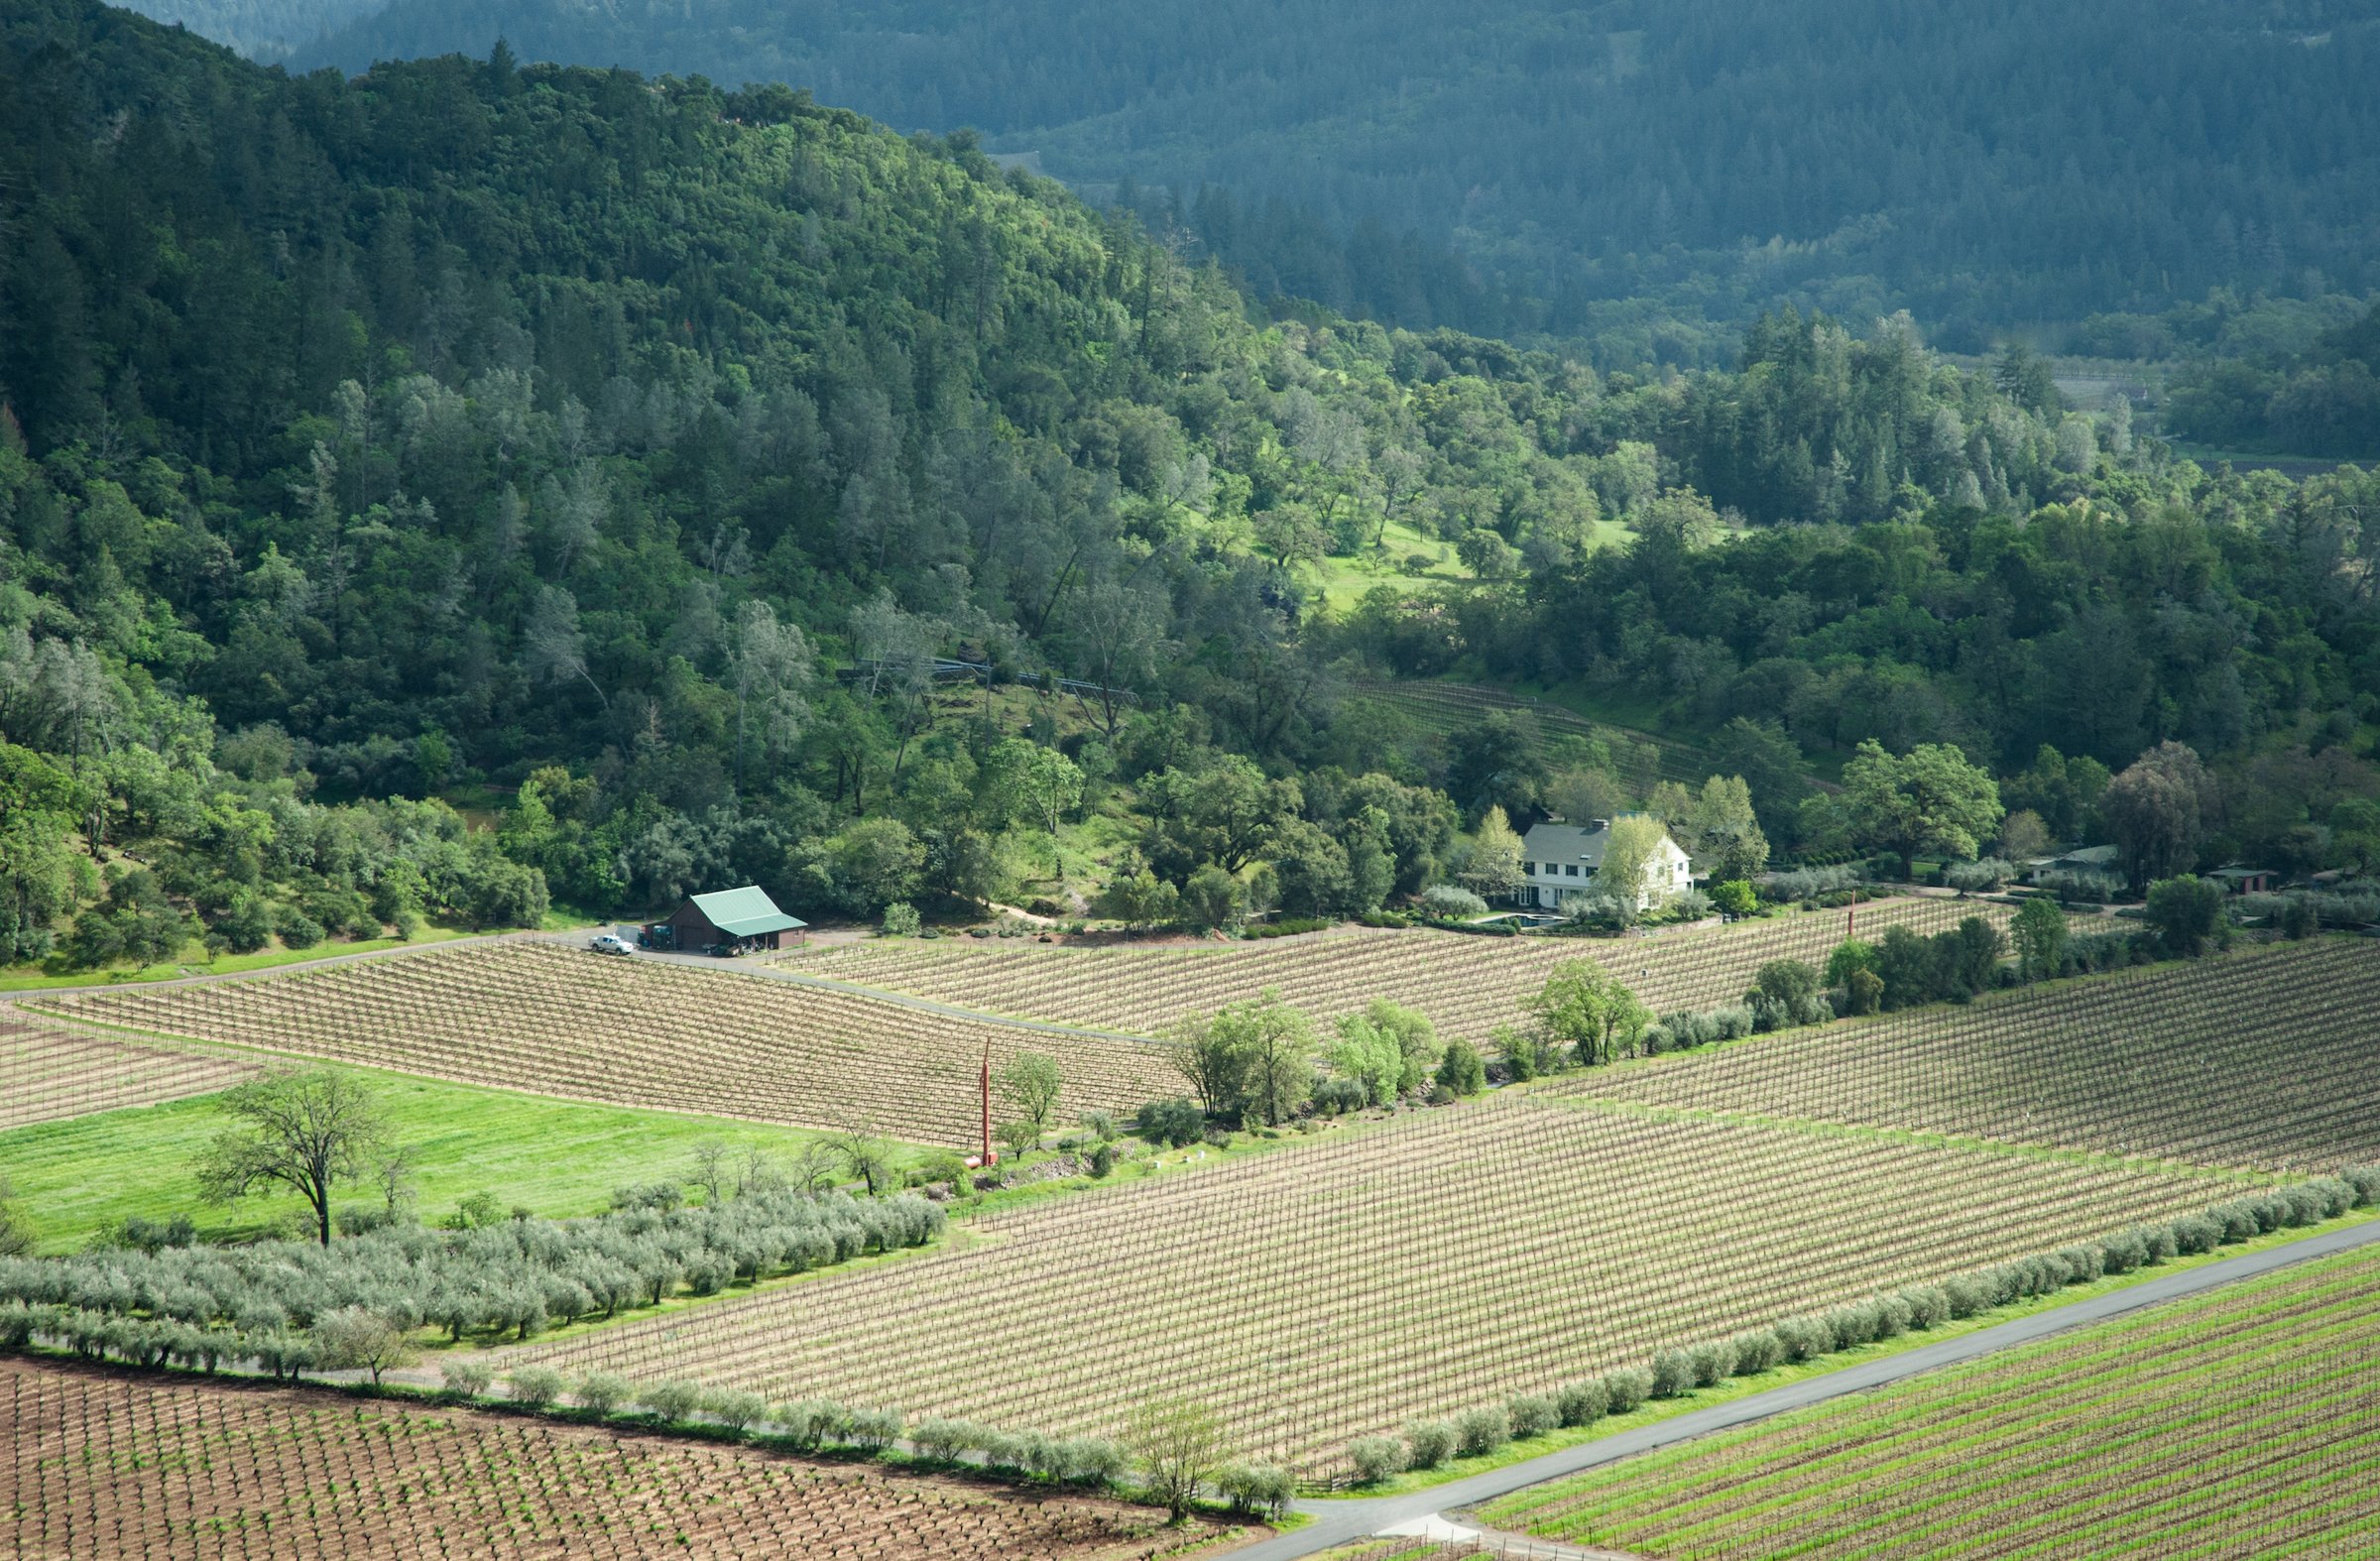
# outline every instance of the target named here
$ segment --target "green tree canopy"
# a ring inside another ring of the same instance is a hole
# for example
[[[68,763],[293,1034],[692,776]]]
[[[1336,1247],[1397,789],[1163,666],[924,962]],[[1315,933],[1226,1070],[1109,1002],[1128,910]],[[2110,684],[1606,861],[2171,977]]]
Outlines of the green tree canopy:
[[[1653,1017],[1629,989],[1590,959],[1570,959],[1557,965],[1528,1005],[1541,1032],[1551,1041],[1574,1050],[1581,1064],[1593,1065],[1614,1059],[1622,1042],[1631,1045]]]
[[[375,1092],[358,1076],[334,1068],[312,1068],[299,1071],[271,1073],[225,1092],[218,1103],[233,1125],[220,1134],[200,1157],[195,1170],[204,1195],[218,1203],[237,1200],[271,1184],[296,1192],[307,1202],[321,1246],[331,1241],[331,1198],[338,1185],[369,1175],[379,1157],[390,1151],[385,1116]]]
[[[1872,739],[1862,742],[1844,770],[1843,799],[1858,838],[1865,844],[1890,849],[1907,864],[1930,852],[1958,860],[1972,860],[1997,828],[2003,814],[1997,786],[1989,775],[1949,744],[1921,744],[1897,758]]]

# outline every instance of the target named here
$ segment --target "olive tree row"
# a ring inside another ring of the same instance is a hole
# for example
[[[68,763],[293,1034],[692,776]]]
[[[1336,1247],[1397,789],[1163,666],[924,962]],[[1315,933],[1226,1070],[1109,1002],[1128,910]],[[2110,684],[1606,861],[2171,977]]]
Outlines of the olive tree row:
[[[1675,1398],[1694,1390],[1967,1318],[2025,1299],[2290,1228],[2315,1225],[2355,1208],[2380,1205],[2380,1166],[2357,1167],[2235,1200],[2168,1222],[2149,1224],[1955,1277],[1782,1320],[1772,1326],[1661,1352],[1645,1367],[1619,1371],[1410,1426],[1401,1439],[1376,1434],[1349,1444],[1347,1458],[1358,1484],[1377,1484],[1406,1469],[1434,1469],[1453,1458],[1489,1454],[1506,1443],[1631,1411],[1649,1399]]]

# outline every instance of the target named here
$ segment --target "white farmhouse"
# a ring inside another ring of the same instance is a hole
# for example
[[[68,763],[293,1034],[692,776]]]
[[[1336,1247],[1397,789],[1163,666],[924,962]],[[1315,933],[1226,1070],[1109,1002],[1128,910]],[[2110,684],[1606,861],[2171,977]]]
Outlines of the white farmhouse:
[[[1571,898],[1592,892],[1609,840],[1610,820],[1595,819],[1588,827],[1548,822],[1535,824],[1524,837],[1522,851],[1523,884],[1514,897],[1519,904],[1549,909],[1561,909]],[[1638,895],[1638,910],[1648,909],[1691,887],[1693,867],[1687,855],[1664,830]]]

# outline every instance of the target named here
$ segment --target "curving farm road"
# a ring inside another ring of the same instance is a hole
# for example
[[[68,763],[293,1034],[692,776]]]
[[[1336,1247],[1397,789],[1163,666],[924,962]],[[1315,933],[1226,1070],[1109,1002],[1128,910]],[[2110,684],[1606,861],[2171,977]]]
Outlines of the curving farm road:
[[[2205,1292],[2315,1259],[2380,1242],[2380,1220],[2371,1220],[2171,1274],[1967,1334],[1678,1416],[1413,1494],[1380,1499],[1300,1501],[1295,1508],[1315,1521],[1231,1552],[1231,1561],[1289,1561],[1384,1532],[1421,1524],[1442,1514],[1456,1514],[1532,1485],[1601,1467],[1652,1450],[2010,1350],[2066,1331]],[[1544,1558],[1587,1554],[1539,1540],[1534,1552]]]

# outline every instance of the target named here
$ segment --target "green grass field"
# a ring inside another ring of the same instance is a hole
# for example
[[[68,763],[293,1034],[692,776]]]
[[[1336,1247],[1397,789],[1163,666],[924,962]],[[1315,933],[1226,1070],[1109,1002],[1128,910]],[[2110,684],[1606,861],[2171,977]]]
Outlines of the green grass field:
[[[1935,1557],[2179,1555],[2372,1555],[2380,1546],[2380,1382],[2368,1364],[2380,1338],[2380,1252],[2365,1249],[1886,1389],[1630,1460],[1611,1469],[1536,1488],[1488,1506],[1488,1523],[1572,1544],[1617,1548],[1660,1561],[1770,1555]]]
[[[1469,583],[1474,576],[1457,560],[1453,544],[1392,521],[1385,529],[1382,552],[1348,556],[1325,556],[1311,571],[1329,610],[1342,614],[1352,609],[1368,591],[1382,584]],[[1397,566],[1398,561],[1416,553],[1434,560],[1426,572],[1420,575],[1408,574]]]
[[[367,1073],[382,1089],[395,1142],[416,1148],[417,1209],[426,1221],[442,1220],[462,1198],[487,1190],[507,1208],[520,1204],[549,1218],[601,1212],[612,1189],[625,1183],[685,1179],[695,1144],[711,1139],[762,1147],[781,1159],[819,1135],[750,1123],[582,1104],[382,1073]],[[11,1184],[43,1252],[71,1251],[136,1214],[157,1220],[186,1213],[209,1240],[266,1234],[302,1210],[295,1194],[256,1197],[224,1208],[203,1203],[189,1166],[226,1121],[215,1096],[198,1098],[33,1126],[0,1135],[0,1172]],[[378,1194],[359,1185],[339,1202],[365,1204]]]

